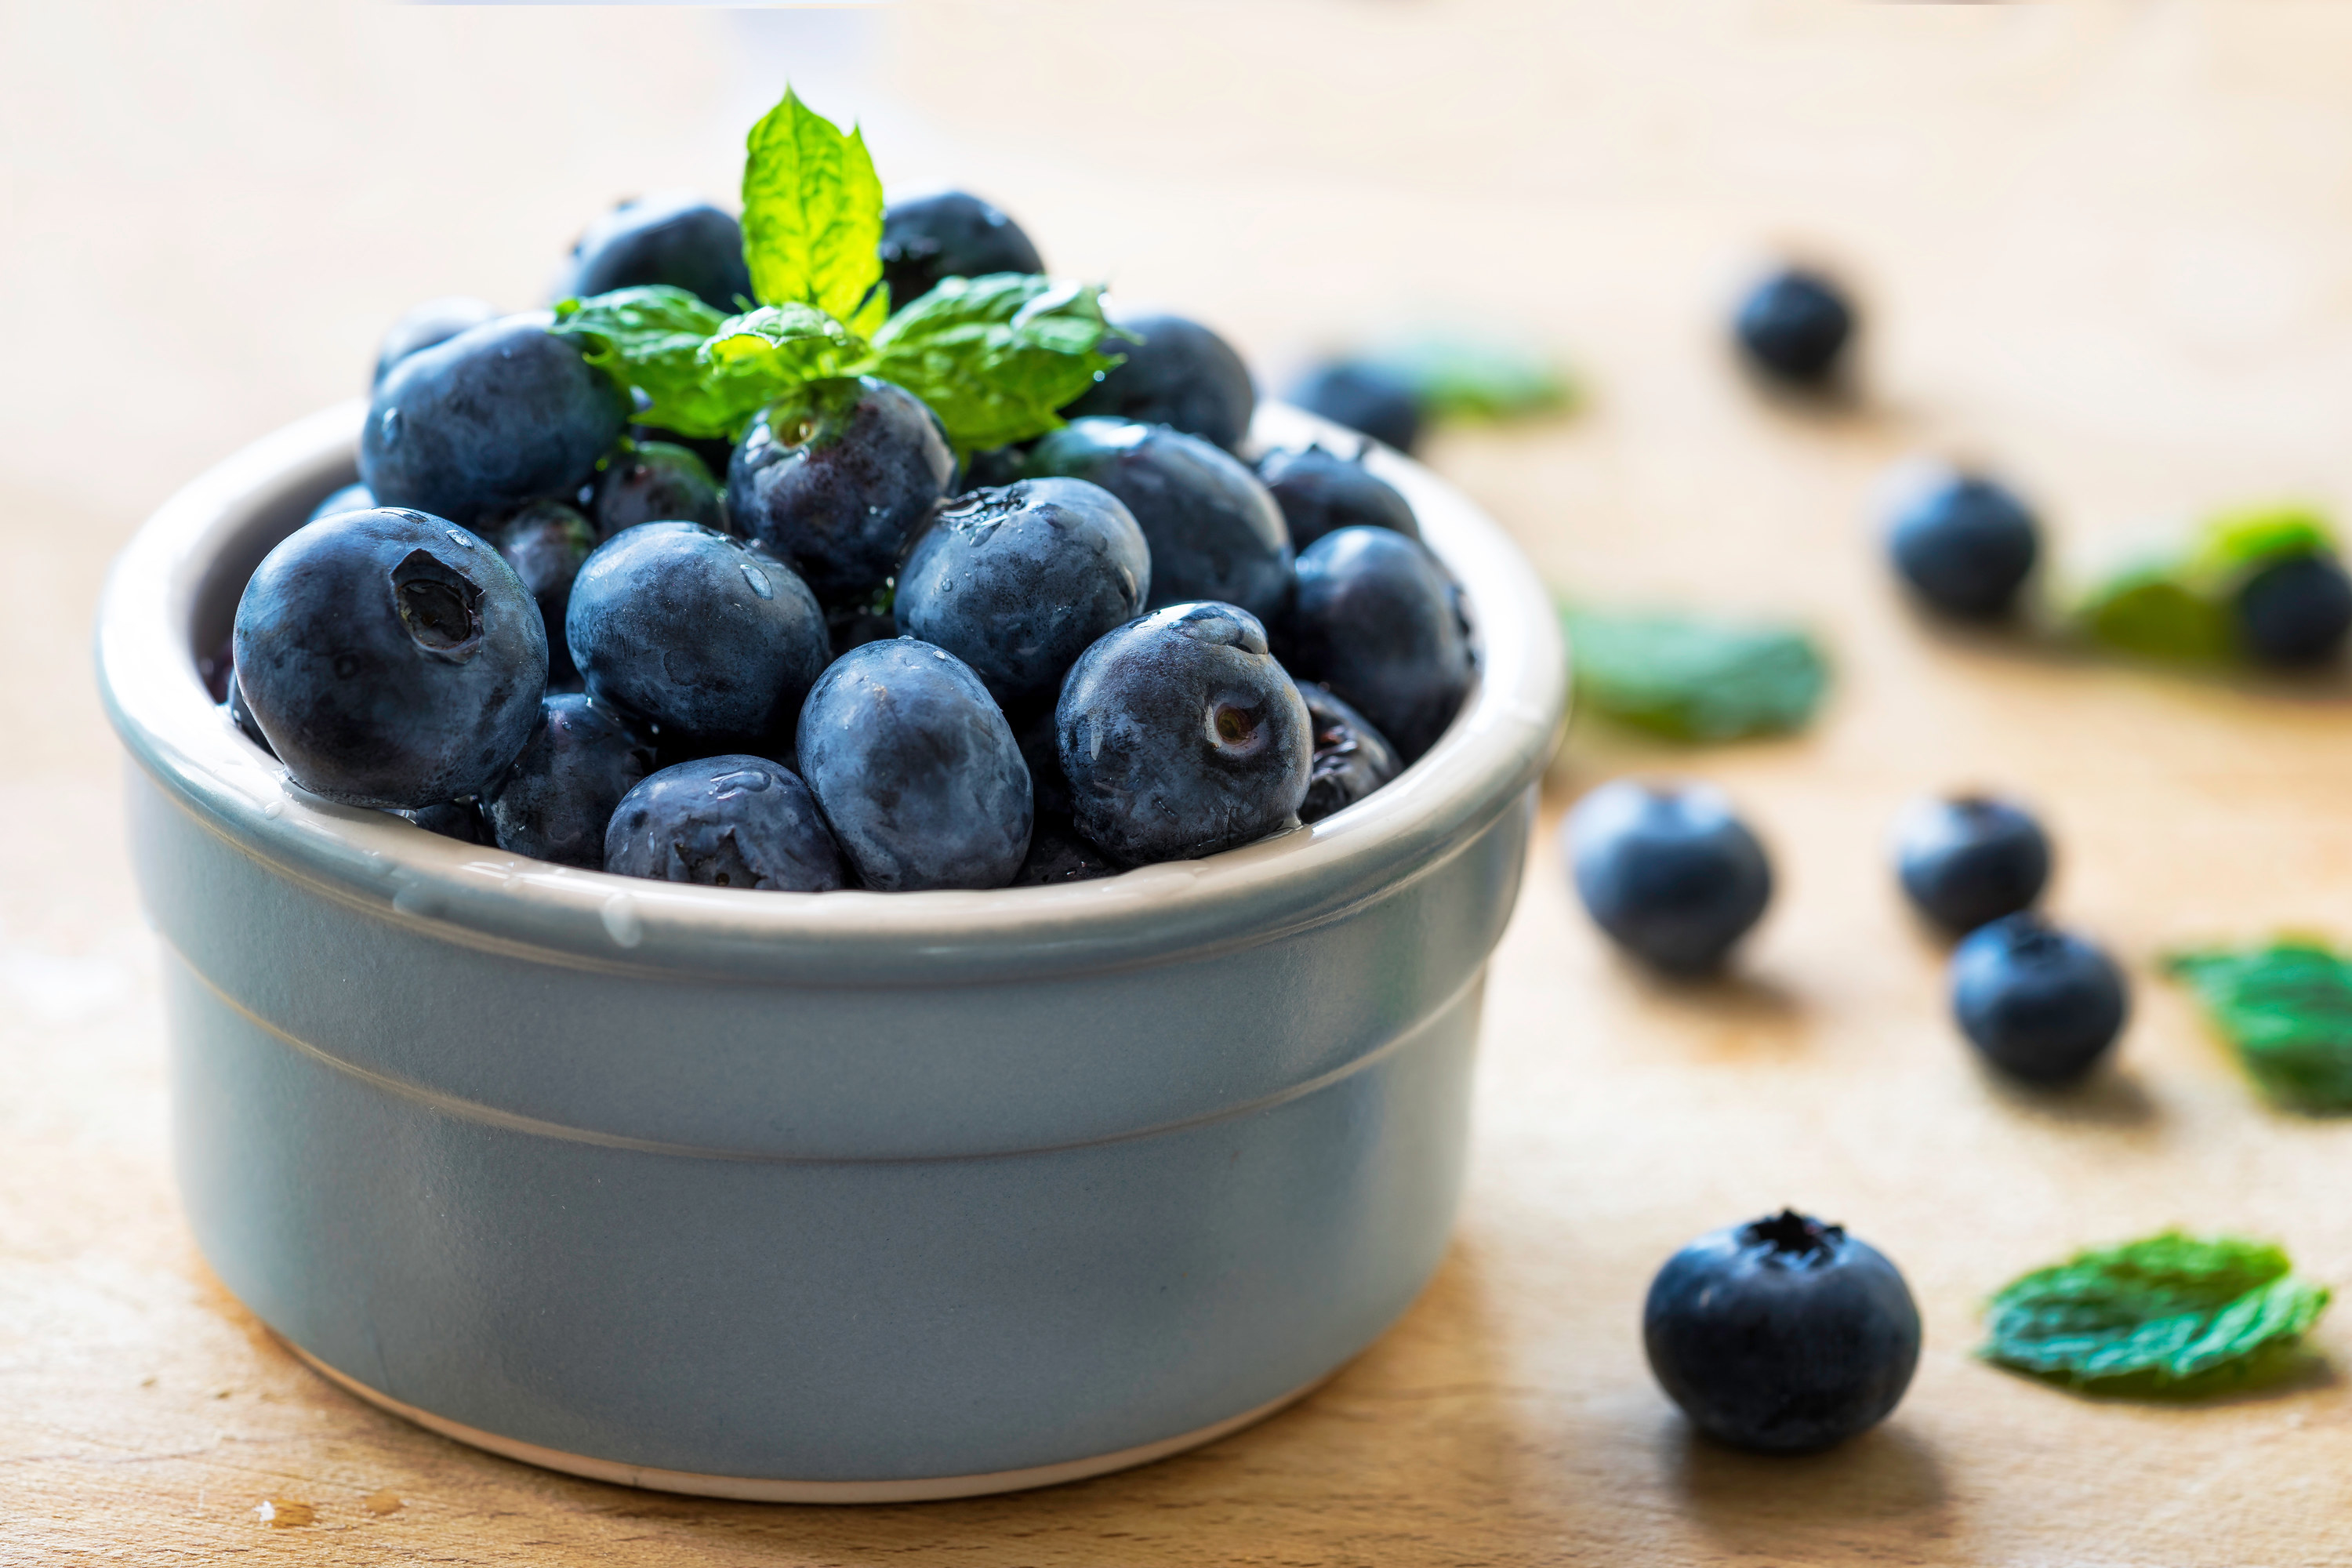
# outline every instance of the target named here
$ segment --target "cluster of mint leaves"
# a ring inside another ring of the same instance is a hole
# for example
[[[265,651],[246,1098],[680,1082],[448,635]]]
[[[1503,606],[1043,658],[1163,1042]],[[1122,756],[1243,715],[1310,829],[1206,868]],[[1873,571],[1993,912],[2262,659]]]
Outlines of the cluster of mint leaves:
[[[2247,1072],[2272,1099],[2292,1109],[2318,1114],[2352,1111],[2352,959],[2313,941],[2282,940],[2257,947],[2187,952],[2168,956],[2165,969],[2192,988],[2214,1026],[2231,1043]]]
[[[2219,665],[2238,657],[2239,646],[2233,610],[2236,595],[2255,573],[2286,560],[2336,552],[2336,540],[2325,518],[2312,507],[2281,504],[2229,512],[2206,520],[2182,549],[2133,562],[2097,584],[2073,607],[2074,623],[2092,640],[2123,653],[2173,661]]]
[[[1560,614],[1571,652],[1572,677],[1579,706],[1632,727],[1680,741],[1710,743],[1800,730],[1808,723],[1828,685],[1828,662],[1812,638],[1801,629],[1786,626],[1721,621],[1683,614],[1610,612],[1568,605]]]
[[[583,340],[589,358],[639,400],[638,422],[692,437],[736,438],[761,411],[792,402],[814,384],[871,375],[901,385],[930,405],[959,451],[984,449],[1031,438],[1060,426],[1058,412],[1119,361],[1101,347],[1114,334],[1102,315],[1099,287],[1018,273],[951,279],[894,310],[882,277],[883,191],[859,130],[845,133],[790,91],[749,133],[741,192],[744,253],[757,302],[730,316],[676,286],[635,287],[558,303],[552,331]]]

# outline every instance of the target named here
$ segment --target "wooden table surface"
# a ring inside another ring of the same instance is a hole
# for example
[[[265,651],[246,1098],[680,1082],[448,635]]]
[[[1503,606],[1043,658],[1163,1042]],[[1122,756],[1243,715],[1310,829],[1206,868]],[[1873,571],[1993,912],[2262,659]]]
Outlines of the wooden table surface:
[[[2352,1394],[2338,1371],[2265,1396],[2190,1410],[2071,1398],[1973,1362],[1976,1301],[2014,1273],[2082,1245],[2178,1223],[2279,1237],[2315,1275],[2352,1288],[2351,1128],[2265,1110],[2149,961],[2171,943],[2305,927],[2352,939],[2352,715],[2345,686],[2200,682],[1937,633],[1895,601],[1869,543],[1869,495],[1888,463],[1924,447],[1987,456],[2041,497],[2063,558],[2079,563],[2210,504],[2285,494],[2352,503],[2352,9],[2330,3],[1925,6],[1781,0],[1667,6],[1518,0],[1191,0],[1182,7],[925,5],[812,14],[350,8],[286,0],[170,7],[0,0],[0,299],[7,301],[0,508],[11,573],[0,649],[10,763],[0,785],[0,1561],[747,1564],[2316,1563],[2352,1560]],[[460,289],[526,303],[585,214],[633,189],[732,184],[737,137],[789,72],[820,108],[865,116],[887,176],[967,182],[1018,213],[1057,266],[1198,310],[1276,374],[1319,344],[1405,322],[1465,321],[1567,353],[1593,391],[1580,416],[1528,430],[1447,434],[1431,455],[1509,524],[1549,579],[1583,595],[1800,615],[1835,649],[1834,700],[1803,740],[1670,753],[1580,725],[1547,788],[1547,824],[1580,788],[1630,767],[1699,772],[1732,790],[1772,846],[1782,890],[1759,938],[1721,984],[1662,986],[1613,959],[1572,906],[1547,830],[1491,978],[1474,1167],[1456,1247],[1423,1301],[1317,1396],[1250,1432],[1148,1469],[1026,1497],[854,1511],[715,1504],[583,1483],[479,1455],[373,1412],[307,1373],[209,1278],[178,1218],[169,1176],[154,960],[120,845],[117,752],[97,711],[86,655],[89,607],[111,551],[173,485],[244,439],[352,389],[383,323],[415,298]],[[1694,1443],[1643,1368],[1635,1321],[1648,1275],[1685,1238],[1788,1202],[1845,1222],[1898,1260],[1924,1305],[1928,1345],[1910,1396],[1884,1428],[1822,1458],[1766,1461]],[[1974,1068],[1944,1016],[1939,953],[1899,909],[1882,852],[1887,819],[1915,792],[1976,782],[2015,787],[2044,806],[2062,850],[2054,907],[2127,960],[2136,1011],[2115,1069],[2072,1094],[2020,1093]],[[1788,245],[1835,260],[1869,300],[1868,398],[1828,417],[1766,406],[1728,371],[1716,336],[1724,293],[1751,258]],[[2352,1366],[2352,1312],[2317,1340]]]

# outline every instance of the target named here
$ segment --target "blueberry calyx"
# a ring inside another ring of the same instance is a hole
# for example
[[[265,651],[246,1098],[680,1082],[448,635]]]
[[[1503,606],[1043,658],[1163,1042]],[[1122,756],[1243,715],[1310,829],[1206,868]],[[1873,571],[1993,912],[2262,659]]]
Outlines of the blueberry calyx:
[[[479,588],[422,549],[412,551],[390,574],[399,615],[411,637],[426,652],[458,662],[469,658],[478,646],[482,631]]]
[[[1786,1206],[1779,1215],[1763,1217],[1741,1226],[1738,1237],[1744,1247],[1763,1248],[1762,1260],[1783,1267],[1806,1267],[1826,1262],[1845,1238],[1843,1226],[1826,1224]]]

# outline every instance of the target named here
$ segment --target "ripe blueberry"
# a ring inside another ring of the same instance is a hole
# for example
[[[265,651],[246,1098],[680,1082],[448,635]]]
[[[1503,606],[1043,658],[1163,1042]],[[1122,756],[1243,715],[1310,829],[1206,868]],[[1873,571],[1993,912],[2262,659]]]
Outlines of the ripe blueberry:
[[[1645,962],[1668,972],[1693,973],[1713,969],[1763,913],[1773,888],[1770,868],[1762,847],[1719,791],[1703,784],[1657,784],[1619,779],[1596,788],[1578,803],[1568,820],[1567,851],[1573,881],[1591,918],[1612,938]]]
[[[2277,668],[2303,668],[2327,662],[2338,657],[2352,628],[2352,579],[2332,554],[2307,554],[2274,562],[2255,572],[2238,591],[2234,605],[2239,631],[2249,655],[2259,663]]]
[[[1751,363],[1767,375],[1790,384],[1813,387],[1831,382],[1854,329],[1854,311],[1836,282],[1819,272],[1792,267],[1775,272],[1756,284],[1738,307],[1734,324],[1736,339]]]
[[[499,848],[535,858],[592,869],[603,868],[607,826],[620,800],[653,769],[654,750],[646,738],[633,731],[619,715],[583,694],[562,693],[545,698],[541,724],[487,800],[487,813]]]
[[[886,206],[879,252],[893,309],[912,303],[947,277],[974,278],[1001,273],[1042,273],[1045,268],[1036,247],[1018,226],[994,206],[964,192],[949,191],[897,201]]]
[[[2054,928],[2032,912],[2020,912],[1981,926],[1960,942],[1952,955],[1949,969],[1953,1009],[1964,1035],[1992,1063],[2021,1079],[2044,1084],[2080,1078],[2110,1047],[2120,1032],[2127,1013],[2126,989],[2121,971],[2105,952],[2086,940]]]
[[[1367,796],[1396,776],[1403,765],[1388,742],[1359,713],[1321,684],[1303,681],[1297,686],[1309,715],[1314,747],[1308,790],[1298,815],[1306,824],[1319,821]]]
[[[1380,441],[1401,452],[1412,452],[1423,429],[1423,413],[1418,397],[1408,384],[1386,370],[1364,363],[1343,360],[1314,365],[1291,384],[1283,395],[1287,402]]]
[[[1071,417],[1104,416],[1169,426],[1232,451],[1247,437],[1255,405],[1255,392],[1245,363],[1226,341],[1206,327],[1183,317],[1162,313],[1130,314],[1112,310],[1108,319],[1130,338],[1105,340],[1103,352],[1123,355],[1123,362],[1104,373],[1096,384],[1063,411]]]
[[[650,774],[627,792],[614,811],[603,842],[603,868],[615,874],[709,886],[818,892],[841,889],[846,882],[842,858],[805,784],[791,771],[769,760],[748,754],[727,754],[680,763]]]
[[[1994,796],[1927,797],[1912,803],[1898,820],[1895,836],[1898,877],[1904,891],[1923,915],[1957,935],[2031,907],[2041,895],[2050,874],[2052,857],[2048,838],[2031,814],[2016,803]]]
[[[1994,620],[2009,616],[2039,554],[2039,530],[2035,516],[2013,492],[1983,476],[1938,469],[1915,485],[1895,509],[1888,531],[1888,550],[1898,574],[1925,602],[1946,614],[1974,620]]]
[[[455,296],[429,300],[404,314],[383,337],[370,387],[379,386],[394,365],[414,353],[497,319],[501,312],[486,301],[469,297]]]
[[[1360,460],[1343,458],[1317,445],[1299,450],[1276,450],[1261,458],[1256,471],[1283,510],[1295,550],[1304,551],[1337,529],[1351,526],[1384,527],[1417,541],[1421,536],[1414,512],[1400,492],[1365,468]]]
[[[1456,586],[1438,561],[1418,542],[1385,528],[1350,526],[1328,534],[1298,556],[1291,625],[1291,668],[1303,679],[1323,681],[1371,721],[1408,763],[1421,757],[1453,721],[1475,676]]]
[[[306,521],[314,521],[347,511],[374,510],[376,502],[365,486],[354,483],[341,488],[328,495],[313,509]]]
[[[635,442],[634,451],[614,455],[595,480],[590,511],[599,540],[607,539],[626,528],[654,521],[683,521],[726,531],[728,524],[719,488],[701,458],[684,446],[660,441]]]
[[[430,833],[471,845],[495,847],[498,841],[486,814],[478,802],[468,800],[409,810],[395,810],[391,813]]]
[[[570,264],[556,296],[583,298],[626,287],[669,284],[694,293],[716,310],[730,315],[744,308],[752,292],[737,217],[688,193],[667,193],[625,202],[593,221],[572,247]]]
[[[537,500],[497,510],[481,520],[480,532],[514,569],[541,608],[549,640],[550,680],[567,681],[576,673],[564,637],[564,624],[572,586],[579,569],[597,544],[594,531],[577,510],[557,500]]]

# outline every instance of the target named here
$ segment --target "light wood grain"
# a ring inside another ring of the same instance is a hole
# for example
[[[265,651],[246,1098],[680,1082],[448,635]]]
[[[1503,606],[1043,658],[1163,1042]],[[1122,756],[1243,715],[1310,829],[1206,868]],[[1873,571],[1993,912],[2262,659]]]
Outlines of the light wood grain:
[[[917,6],[823,16],[239,5],[167,8],[0,2],[1,298],[11,302],[0,489],[10,586],[0,625],[0,1561],[738,1564],[2333,1563],[2351,1558],[2352,1394],[2335,1372],[2272,1395],[2194,1411],[2072,1399],[1974,1363],[1975,1302],[2012,1273],[2081,1244],[2176,1222],[2277,1236],[2318,1276],[2352,1286],[2351,1128],[2264,1110],[2148,961],[2175,942],[2305,926],[2352,938],[2352,712],[2344,689],[2193,682],[1933,632],[1896,604],[1868,546],[1868,495],[1885,464],[1925,445],[1994,455],[2039,495],[2075,563],[2210,502],[2287,492],[2352,502],[2352,13],[2327,4],[2025,6],[1204,0],[1172,8]],[[1371,321],[1438,315],[1497,325],[1574,354],[1595,390],[1579,418],[1528,431],[1449,435],[1433,450],[1573,593],[1800,613],[1832,641],[1840,679],[1823,724],[1805,740],[1677,754],[1580,728],[1547,805],[1624,768],[1701,771],[1733,791],[1773,847],[1783,890],[1758,942],[1719,985],[1662,987],[1616,963],[1571,906],[1547,834],[1493,973],[1473,1178],[1457,1245],[1430,1293],[1391,1334],[1306,1405],[1214,1447],[1138,1472],[1023,1498],[866,1511],[720,1506],[575,1482],[472,1453],[366,1409],[304,1371],[207,1278],[173,1205],[153,960],[119,843],[114,751],[89,695],[85,627],[105,558],[169,488],[239,441],[352,389],[382,322],[416,297],[467,288],[528,301],[582,216],[625,190],[730,184],[739,130],[788,68],[822,107],[866,117],[887,174],[965,180],[1016,210],[1058,265],[1200,310],[1274,370]],[[1924,1303],[1929,1346],[1912,1394],[1885,1428],[1825,1458],[1764,1462],[1693,1443],[1642,1366],[1635,1316],[1650,1270],[1691,1234],[1789,1201],[1847,1222],[1900,1262]],[[1938,951],[1901,912],[1883,861],[1885,824],[1912,792],[1976,781],[2017,787],[2047,808],[2063,860],[2054,904],[2130,961],[2137,1008],[2116,1069],[2072,1095],[2024,1095],[1975,1070],[1944,1019]],[[1768,405],[1729,372],[1715,337],[1722,295],[1748,257],[1792,242],[1836,259],[1869,291],[1869,400],[1832,418]],[[2352,1364],[2350,1319],[2318,1335],[2336,1366]]]

